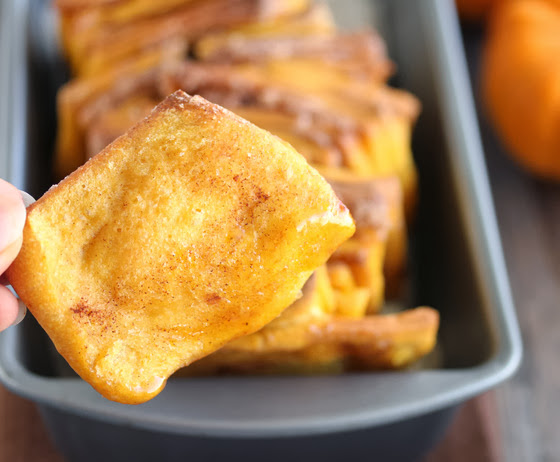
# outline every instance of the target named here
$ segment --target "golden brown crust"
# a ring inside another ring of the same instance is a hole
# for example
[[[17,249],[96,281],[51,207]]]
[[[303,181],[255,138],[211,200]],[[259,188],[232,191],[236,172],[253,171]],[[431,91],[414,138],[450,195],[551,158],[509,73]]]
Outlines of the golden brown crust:
[[[337,345],[340,352],[354,359],[354,364],[359,367],[390,369],[407,366],[433,349],[436,342],[439,323],[439,315],[436,310],[425,307],[421,307],[395,314],[370,316],[360,320],[344,319],[336,319],[319,330],[314,331],[317,341],[321,343],[331,343]]]
[[[353,232],[354,226],[348,211],[325,182],[291,147],[228,111],[197,96],[191,97],[180,91],[168,97],[146,118],[45,194],[28,209],[22,251],[7,273],[11,283],[74,370],[107,398],[126,403],[141,403],[158,394],[173,371],[218,349],[227,342],[260,329],[294,301],[300,289],[315,267],[324,263],[332,251]]]
[[[379,230],[382,234],[387,232],[391,226],[390,207],[395,202],[387,199],[391,196],[395,197],[395,191],[400,191],[398,182],[395,178],[381,179],[361,179],[357,178],[352,181],[344,181],[328,179],[329,183],[337,195],[349,209],[355,221],[358,234],[360,229],[374,229]]]
[[[432,318],[413,325],[421,310],[393,317],[366,316],[381,310],[384,298],[398,293],[405,267],[407,239],[403,207],[403,197],[409,218],[413,212],[416,193],[416,174],[410,151],[410,132],[419,110],[419,103],[411,94],[388,87],[385,83],[393,68],[380,37],[375,32],[339,33],[324,4],[309,6],[309,0],[117,0],[60,0],[62,37],[76,75],[92,77],[89,93],[85,91],[63,111],[62,133],[78,148],[64,151],[78,164],[86,155],[91,157],[146,115],[156,102],[179,88],[225,107],[290,144],[327,178],[356,220],[357,233],[334,252],[325,268],[319,268],[303,289],[303,296],[262,329],[230,342],[221,350],[187,368],[187,375],[198,371],[273,372],[337,372],[354,368],[402,368],[432,348],[438,323]],[[108,70],[151,54],[153,64],[139,71],[125,74],[105,86],[96,84],[94,78],[105,79]],[[74,318],[85,320],[99,316],[99,310],[80,300],[71,309]],[[207,290],[202,297],[208,306],[221,308],[224,297],[216,290]],[[270,193],[263,190],[249,194],[249,203],[259,202],[258,208],[271,205]],[[177,59],[160,59],[174,42],[183,51]],[[228,236],[234,243],[244,234],[236,228]],[[191,53],[187,62],[185,51],[187,42]],[[314,216],[309,222],[322,221],[321,216]],[[198,107],[208,118],[213,115]],[[218,112],[218,120],[227,117]],[[172,108],[162,106],[164,113]]]
[[[320,35],[298,36],[248,37],[233,35],[204,57],[206,61],[226,63],[237,63],[258,62],[277,59],[311,58],[325,61],[341,67],[346,66],[355,73],[362,73],[380,81],[386,80],[393,70],[393,65],[387,57],[384,43],[380,36],[371,31],[358,33],[329,35],[325,36]]]
[[[86,145],[86,155],[88,159],[95,155],[121,135],[130,127],[149,114],[155,105],[157,105],[158,99],[149,96],[139,95],[127,100],[120,104],[105,111],[93,119],[89,125],[86,134],[85,147]]]
[[[212,60],[216,52],[232,40],[236,38],[256,38],[324,36],[336,34],[336,26],[331,11],[326,3],[320,2],[311,4],[306,10],[266,21],[253,22],[228,28],[224,30],[205,34],[194,43],[194,52],[197,59],[204,60]]]
[[[404,216],[402,189],[397,177],[366,179],[340,174],[334,177],[325,176],[338,196],[349,208],[356,223],[356,233],[350,240],[342,244],[331,257],[328,263],[329,271],[339,299],[339,310],[345,312],[352,311],[348,304],[356,303],[357,298],[362,299],[364,289],[369,292],[367,313],[374,313],[380,310],[388,288],[390,291],[389,296],[398,292],[406,265],[407,238]]]
[[[190,40],[209,32],[238,24],[268,19],[301,11],[308,7],[308,0],[213,0],[189,2],[162,14],[153,14],[120,24],[101,24],[84,34],[84,27],[93,20],[87,17],[75,23],[69,33],[74,40],[68,40],[70,46],[69,53],[73,66],[78,70],[86,59],[102,60],[103,55],[109,62],[117,62],[168,40],[180,38]]]
[[[137,92],[153,94],[155,86],[156,68],[162,61],[175,60],[181,53],[180,44],[175,44],[171,49],[170,55],[148,54],[140,56],[136,59],[123,62],[101,74],[72,80],[61,88],[57,95],[58,130],[56,144],[55,172],[59,179],[70,173],[86,161],[84,139],[86,129],[100,113],[122,102]],[[164,99],[158,93],[157,99]]]
[[[226,346],[217,352],[195,363],[181,371],[181,375],[201,375],[219,373],[248,373],[252,374],[289,373],[335,373],[350,369],[366,369],[371,370],[405,368],[431,351],[436,344],[439,321],[439,314],[431,308],[420,307],[395,314],[370,316],[360,319],[333,318],[325,323],[308,325],[306,341],[299,348],[291,349],[278,348],[269,344],[267,348],[249,350],[236,347],[235,342]]]
[[[415,189],[414,166],[410,157],[407,134],[401,127],[410,127],[411,121],[416,117],[419,107],[416,99],[409,94],[377,85],[365,85],[350,78],[343,72],[325,69],[315,72],[313,62],[294,62],[292,71],[300,73],[297,81],[286,81],[292,64],[279,62],[269,63],[266,67],[256,66],[237,66],[195,63],[189,62],[165,67],[160,78],[160,91],[167,92],[180,88],[203,96],[232,110],[259,109],[291,117],[291,130],[286,132],[304,141],[293,145],[315,165],[345,167],[362,175],[377,176],[398,175],[406,186],[405,190],[413,196]],[[305,87],[312,86],[318,75],[323,76],[323,89],[313,91]],[[322,158],[315,155],[309,156],[306,144],[317,146]],[[274,127],[263,125],[266,129],[275,133]],[[333,153],[337,154],[333,163]],[[258,124],[259,117],[253,121]]]

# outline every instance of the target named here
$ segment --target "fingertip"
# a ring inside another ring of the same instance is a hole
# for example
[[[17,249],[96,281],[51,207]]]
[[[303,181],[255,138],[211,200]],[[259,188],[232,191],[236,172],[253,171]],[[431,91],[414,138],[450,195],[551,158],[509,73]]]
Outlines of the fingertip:
[[[26,208],[20,191],[12,185],[4,180],[0,179],[0,252],[7,248],[21,236],[26,218]]]
[[[17,320],[20,313],[20,308],[19,303],[15,296],[12,294],[8,288],[4,286],[0,286],[0,331],[4,330],[14,324]]]
[[[4,249],[0,251],[0,274],[4,273],[15,259],[20,251],[22,244],[22,236],[19,236],[14,242]],[[2,283],[4,283],[5,276],[4,274],[2,278]]]

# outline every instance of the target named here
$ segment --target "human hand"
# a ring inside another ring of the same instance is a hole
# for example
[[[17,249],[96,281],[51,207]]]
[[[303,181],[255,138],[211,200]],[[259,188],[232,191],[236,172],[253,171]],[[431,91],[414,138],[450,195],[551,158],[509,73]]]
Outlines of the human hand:
[[[10,326],[19,322],[25,314],[25,307],[3,284],[8,282],[2,275],[19,253],[22,243],[22,233],[26,217],[26,210],[22,196],[19,190],[9,183],[0,178],[0,283],[0,326],[0,332]]]

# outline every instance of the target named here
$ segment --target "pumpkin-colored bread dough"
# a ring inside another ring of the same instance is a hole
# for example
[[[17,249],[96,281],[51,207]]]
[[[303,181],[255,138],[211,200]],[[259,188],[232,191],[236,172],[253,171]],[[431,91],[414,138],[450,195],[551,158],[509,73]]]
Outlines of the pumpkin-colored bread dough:
[[[299,13],[270,20],[243,24],[215,32],[211,32],[198,39],[193,48],[197,59],[208,61],[229,61],[238,53],[244,54],[248,52],[247,58],[252,58],[255,52],[254,47],[266,48],[263,54],[265,56],[276,53],[286,56],[286,40],[306,42],[306,39],[314,37],[318,38],[336,35],[336,27],[330,10],[325,3],[311,3],[307,9]]]
[[[62,42],[73,78],[60,89],[58,99],[58,134],[55,154],[57,175],[62,178],[87,161],[141,120],[166,96],[178,90],[207,99],[273,135],[296,150],[329,184],[355,220],[356,233],[337,247],[325,264],[317,268],[302,290],[303,295],[262,328],[232,340],[213,353],[181,369],[181,374],[192,375],[209,372],[287,373],[339,372],[356,369],[402,368],[431,350],[435,343],[438,324],[437,312],[426,308],[386,315],[401,305],[409,287],[406,283],[407,228],[414,216],[417,197],[417,174],[411,150],[411,132],[420,109],[419,100],[405,91],[393,88],[387,83],[395,68],[381,36],[374,30],[344,31],[337,27],[327,2],[306,0],[55,0],[59,15]],[[508,0],[479,0],[463,3],[479,12],[483,4]]]
[[[247,373],[251,374],[336,373],[349,369],[389,369],[406,367],[432,350],[435,345],[439,323],[439,314],[431,308],[421,307],[396,314],[368,316],[357,318],[339,312],[333,304],[332,290],[324,267],[319,267],[303,288],[303,296],[287,309],[276,319],[254,334],[232,341],[216,352],[194,363],[178,372],[178,376],[204,375],[218,373]]]
[[[303,12],[310,6],[308,0],[214,0],[210,1],[178,0],[137,0],[92,4],[84,8],[72,7],[71,2],[58,2],[58,8],[61,19],[61,42],[74,74],[79,76],[95,74],[136,56],[155,49],[164,49],[170,41],[181,40],[186,43],[194,40],[207,33],[250,23],[266,22]]]
[[[368,313],[377,313],[382,307],[387,284],[396,294],[402,282],[406,265],[407,240],[401,189],[398,179],[394,177],[371,179],[341,176],[337,179],[326,177],[337,195],[348,207],[356,223],[356,232],[352,238],[342,244],[329,259],[327,266],[339,310],[346,316],[359,318]],[[364,299],[364,290],[368,295]]]
[[[107,398],[124,403],[142,403],[160,393],[168,377],[180,368],[215,351],[233,339],[258,331],[297,299],[306,280],[355,229],[348,209],[339,201],[326,181],[289,145],[224,109],[179,91],[168,97],[148,116],[29,207],[22,250],[8,272],[10,282],[74,370]]]

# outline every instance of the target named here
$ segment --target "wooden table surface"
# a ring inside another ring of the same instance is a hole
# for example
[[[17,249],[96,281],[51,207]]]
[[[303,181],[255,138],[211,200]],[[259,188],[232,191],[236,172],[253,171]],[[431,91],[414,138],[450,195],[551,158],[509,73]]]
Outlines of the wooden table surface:
[[[520,370],[512,379],[492,392],[468,403],[460,411],[442,443],[427,457],[426,462],[502,462],[560,461],[560,364],[556,361],[560,351],[560,279],[560,186],[537,181],[518,168],[506,154],[481,114],[481,130],[503,245],[524,342],[524,358]],[[0,388],[0,462],[61,462],[62,458],[49,441],[36,410],[32,404]],[[478,86],[476,77],[481,43],[481,30],[467,29],[465,35],[475,94]]]

